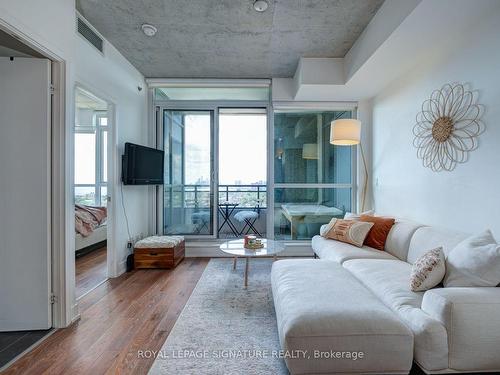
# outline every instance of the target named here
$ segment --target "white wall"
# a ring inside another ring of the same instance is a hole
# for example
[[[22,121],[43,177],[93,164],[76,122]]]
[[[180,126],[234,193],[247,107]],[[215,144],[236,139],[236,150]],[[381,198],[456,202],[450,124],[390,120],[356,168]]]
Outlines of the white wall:
[[[73,141],[71,135],[74,119],[74,88],[77,83],[101,97],[113,103],[115,108],[117,131],[114,140],[115,147],[113,151],[115,156],[117,172],[113,181],[115,195],[112,204],[115,208],[114,215],[116,238],[115,246],[118,254],[118,269],[114,270],[116,274],[123,272],[127,253],[126,245],[128,237],[122,208],[120,202],[120,171],[121,167],[120,156],[123,151],[123,145],[126,140],[142,144],[147,144],[147,92],[144,78],[113,46],[106,42],[104,56],[99,53],[75,32],[75,1],[61,0],[42,1],[36,0],[0,0],[0,24],[18,32],[35,44],[46,48],[66,61],[66,119],[67,143],[66,158],[71,157]],[[148,190],[144,187],[124,187],[125,203],[130,223],[131,235],[135,236],[141,233],[147,233],[149,216],[148,209]],[[70,233],[74,233],[73,215],[69,215],[67,227],[68,234],[66,251],[68,255],[67,270],[69,274],[74,273],[74,262],[69,258],[73,255],[74,239]],[[67,185],[71,184],[72,178],[71,169],[68,165]],[[73,198],[68,195],[67,202],[71,203]],[[144,90],[138,91],[137,86],[142,86]],[[74,294],[69,298],[74,301]]]
[[[404,75],[374,98],[373,103],[373,181],[375,209],[379,212],[402,216],[422,222],[467,232],[477,232],[490,227],[500,239],[500,224],[498,213],[500,206],[499,186],[500,182],[500,153],[498,148],[500,137],[500,49],[498,45],[500,30],[500,5],[495,10],[478,22],[465,33],[455,36],[461,42],[449,52],[443,44],[441,54],[429,56],[428,61]],[[422,166],[421,160],[416,158],[416,149],[412,146],[413,136],[412,131],[416,115],[420,110],[422,102],[427,99],[432,91],[449,82],[459,82],[466,83],[479,92],[479,101],[486,109],[483,119],[486,129],[479,139],[479,148],[471,153],[468,163],[458,165],[454,171],[436,173]]]

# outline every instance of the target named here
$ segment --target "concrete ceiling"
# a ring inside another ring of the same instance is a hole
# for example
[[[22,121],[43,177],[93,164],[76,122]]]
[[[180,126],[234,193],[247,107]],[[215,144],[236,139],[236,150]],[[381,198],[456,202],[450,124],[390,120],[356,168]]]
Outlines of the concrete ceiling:
[[[264,78],[293,76],[300,57],[344,57],[348,51],[382,4],[384,0],[269,0],[269,9],[263,13],[255,12],[252,0],[77,0],[77,8],[88,21],[105,37],[140,71],[147,77],[183,78]],[[159,29],[157,35],[151,38],[146,37],[139,28],[144,23],[151,23]]]

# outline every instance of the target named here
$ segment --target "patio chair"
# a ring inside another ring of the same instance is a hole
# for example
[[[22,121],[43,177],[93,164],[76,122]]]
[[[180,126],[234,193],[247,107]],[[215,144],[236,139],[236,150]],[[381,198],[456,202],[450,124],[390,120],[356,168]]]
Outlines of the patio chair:
[[[249,234],[251,230],[260,237],[263,237],[260,233],[255,227],[255,222],[259,219],[260,215],[260,202],[257,202],[257,204],[253,210],[244,210],[240,211],[234,215],[234,219],[244,225],[242,229],[239,234],[240,235],[245,234]]]
[[[191,217],[192,223],[196,225],[196,234],[197,234],[201,233],[203,229],[205,229],[209,230],[210,216],[210,212],[205,210],[201,211],[198,211],[193,213]]]

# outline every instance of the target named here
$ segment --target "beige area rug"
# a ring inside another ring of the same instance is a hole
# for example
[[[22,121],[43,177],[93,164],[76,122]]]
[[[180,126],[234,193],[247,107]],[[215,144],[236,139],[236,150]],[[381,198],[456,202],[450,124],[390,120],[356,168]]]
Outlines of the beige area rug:
[[[209,263],[160,352],[155,353],[156,358],[149,375],[184,374],[288,374],[286,365],[279,355],[280,348],[271,289],[270,276],[272,259],[251,259],[248,289],[243,289],[243,280],[244,260],[239,259],[236,271],[232,267],[232,259],[212,259]]]

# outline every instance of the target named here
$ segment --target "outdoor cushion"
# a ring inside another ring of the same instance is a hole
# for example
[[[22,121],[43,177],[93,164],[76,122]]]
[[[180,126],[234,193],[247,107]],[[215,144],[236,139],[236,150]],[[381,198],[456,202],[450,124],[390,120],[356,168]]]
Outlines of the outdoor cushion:
[[[318,235],[313,237],[312,242],[312,248],[319,258],[327,260],[332,260],[341,263],[347,260],[352,259],[397,259],[392,255],[383,251],[376,250],[366,246],[360,248],[346,243],[334,240],[326,239]]]
[[[235,219],[240,222],[244,222],[246,220],[258,219],[258,213],[255,211],[241,211],[237,213],[234,216]]]

